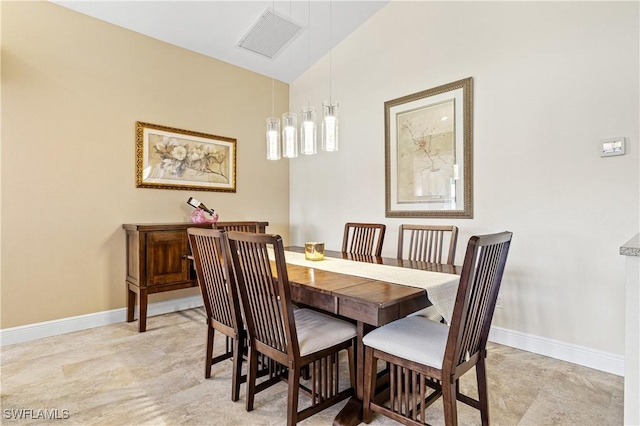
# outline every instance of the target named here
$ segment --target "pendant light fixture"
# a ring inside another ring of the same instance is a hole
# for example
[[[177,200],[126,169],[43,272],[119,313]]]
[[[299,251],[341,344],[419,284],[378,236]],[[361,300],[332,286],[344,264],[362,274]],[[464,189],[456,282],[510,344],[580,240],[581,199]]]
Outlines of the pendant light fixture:
[[[308,0],[308,37],[307,56],[308,61],[307,68],[307,105],[302,107],[299,116],[293,112],[286,112],[282,114],[282,122],[275,114],[275,80],[272,76],[272,116],[266,119],[266,147],[268,160],[279,160],[283,158],[297,158],[299,154],[312,155],[317,153],[317,138],[316,111],[309,101],[311,91],[310,86],[311,60],[311,0]],[[332,0],[329,1],[329,100],[322,103],[321,145],[323,151],[332,152],[338,150],[339,143],[338,128],[338,103],[333,100],[332,95]],[[292,0],[289,0],[289,19],[284,21],[300,30],[300,27],[291,22],[291,8]],[[272,6],[273,14],[275,14],[275,0],[272,0]],[[288,56],[291,63],[291,49]],[[275,33],[273,41],[275,45]]]
[[[302,154],[309,155],[316,154],[317,147],[316,137],[315,108],[311,107],[308,100],[307,106],[303,107],[301,112],[300,135],[300,150]],[[310,50],[311,28],[311,1],[309,0],[308,5],[308,65],[307,72],[308,84],[307,97],[309,97],[310,89]]]
[[[338,136],[338,103],[332,101],[332,2],[329,0],[329,101],[323,102],[322,140],[322,150],[330,152],[337,151],[339,139]]]
[[[316,120],[315,108],[308,105],[302,108],[301,115],[300,135],[301,141],[301,154],[310,155],[316,154],[317,150],[316,133],[316,127],[315,118]]]
[[[274,116],[275,114],[274,109],[275,100],[274,89],[275,83],[272,77],[272,116],[266,119],[266,136],[267,158],[269,160],[281,160],[280,134],[280,119]]]
[[[286,158],[298,158],[298,135],[297,114],[293,112],[287,112],[282,114],[282,155]],[[292,0],[289,0],[289,20],[291,20],[291,10]],[[289,49],[289,62],[291,67],[291,49]]]
[[[281,158],[280,142],[279,138],[280,126],[280,120],[275,117],[268,117],[267,120],[266,143],[267,147],[267,160],[280,160]]]
[[[282,114],[282,155],[286,158],[294,158],[298,157],[298,141],[297,114],[289,112]]]

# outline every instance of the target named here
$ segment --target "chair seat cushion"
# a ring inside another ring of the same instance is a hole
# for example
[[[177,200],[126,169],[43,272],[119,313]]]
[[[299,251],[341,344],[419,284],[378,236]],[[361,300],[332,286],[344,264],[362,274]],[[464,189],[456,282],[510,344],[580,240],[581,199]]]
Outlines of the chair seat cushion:
[[[380,350],[389,354],[439,369],[442,368],[443,359],[449,331],[449,326],[433,321],[421,316],[410,316],[395,321],[372,331],[363,338],[364,345]]]
[[[308,309],[295,309],[294,313],[296,328],[300,351],[300,355],[303,356],[325,349],[356,337],[357,331],[355,325],[345,321]]]

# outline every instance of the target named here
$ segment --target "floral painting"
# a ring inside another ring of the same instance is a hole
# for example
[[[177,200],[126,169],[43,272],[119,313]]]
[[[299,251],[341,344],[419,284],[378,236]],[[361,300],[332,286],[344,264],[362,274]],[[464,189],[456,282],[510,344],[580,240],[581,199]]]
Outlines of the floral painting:
[[[235,192],[236,140],[229,138],[146,123],[136,122],[136,162],[137,186],[149,188],[202,190]]]

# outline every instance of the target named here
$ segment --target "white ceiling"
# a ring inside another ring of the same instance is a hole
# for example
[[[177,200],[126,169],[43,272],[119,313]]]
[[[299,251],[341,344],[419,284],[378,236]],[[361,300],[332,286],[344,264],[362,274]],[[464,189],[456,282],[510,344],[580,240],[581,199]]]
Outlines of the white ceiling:
[[[76,11],[180,47],[194,51],[285,82],[290,83],[304,73],[308,67],[328,53],[330,44],[334,47],[390,1],[388,0],[244,1],[240,0],[232,1],[154,1],[150,0],[124,1],[94,1],[50,0],[57,4]],[[238,42],[267,8],[274,8],[277,14],[303,27],[303,31],[273,60],[237,47]]]

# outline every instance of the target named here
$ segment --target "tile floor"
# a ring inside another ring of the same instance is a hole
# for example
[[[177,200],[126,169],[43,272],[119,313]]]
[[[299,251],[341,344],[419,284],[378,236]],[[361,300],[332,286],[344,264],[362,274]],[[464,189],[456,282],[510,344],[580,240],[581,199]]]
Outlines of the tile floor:
[[[137,333],[137,323],[123,323],[2,347],[0,354],[1,424],[162,425],[285,425],[286,385],[281,383],[257,395],[254,411],[247,413],[244,408],[244,385],[241,390],[241,400],[235,403],[230,400],[230,362],[215,364],[211,379],[204,379],[205,318],[203,308],[149,318],[147,333]],[[495,425],[623,425],[623,378],[565,362],[495,344],[489,346],[488,368],[491,423]],[[303,425],[330,425],[344,402],[299,423]],[[462,425],[480,424],[479,413],[459,403],[459,420]],[[14,419],[21,409],[33,410],[30,417],[43,416],[43,409],[65,419]],[[441,403],[437,402],[430,410],[430,424],[443,424]],[[474,373],[468,373],[462,380],[463,390],[474,388]],[[396,423],[376,415],[371,425],[391,425]],[[223,339],[218,339],[216,346],[220,351]]]

